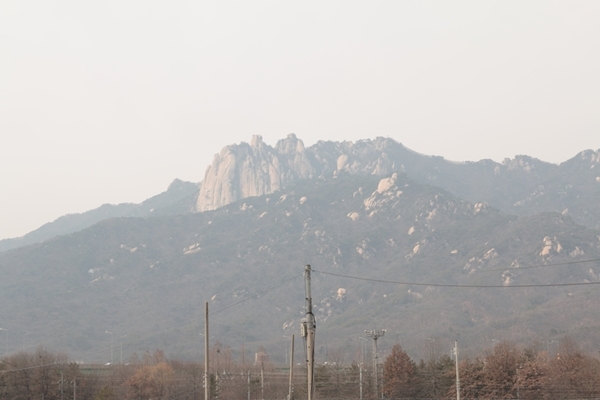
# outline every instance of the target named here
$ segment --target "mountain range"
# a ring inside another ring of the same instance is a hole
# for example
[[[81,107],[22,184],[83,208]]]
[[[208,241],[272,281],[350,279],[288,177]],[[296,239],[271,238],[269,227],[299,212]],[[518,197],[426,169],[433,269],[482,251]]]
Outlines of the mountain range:
[[[600,305],[597,289],[600,254],[600,151],[585,150],[559,166],[522,155],[499,163],[489,160],[459,163],[417,153],[388,138],[350,142],[319,142],[308,148],[292,133],[272,147],[255,135],[250,142],[226,146],[214,159],[200,184],[175,180],[166,191],[140,204],[106,205],[86,213],[64,216],[21,238],[0,241],[0,327],[5,328],[8,353],[39,344],[64,350],[74,357],[88,361],[108,360],[110,348],[126,355],[161,348],[174,357],[200,357],[204,301],[210,301],[213,338],[247,355],[262,345],[282,362],[287,336],[297,333],[304,310],[304,264],[313,266],[313,297],[317,326],[317,358],[323,361],[342,353],[355,360],[364,329],[387,328],[379,346],[399,342],[416,358],[429,337],[447,344],[458,339],[468,354],[489,346],[493,340],[508,339],[523,344],[559,339],[566,334],[576,337],[585,348],[598,348],[600,326],[592,311]]]

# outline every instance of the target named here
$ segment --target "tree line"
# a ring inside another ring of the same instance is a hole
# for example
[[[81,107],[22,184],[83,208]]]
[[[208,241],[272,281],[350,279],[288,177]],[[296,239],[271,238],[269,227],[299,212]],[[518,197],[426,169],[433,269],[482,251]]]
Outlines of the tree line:
[[[600,362],[597,358],[583,352],[571,338],[565,338],[559,342],[558,351],[554,354],[549,354],[548,349],[541,344],[521,348],[508,341],[499,342],[479,356],[459,361],[460,399],[579,399],[600,398]],[[388,399],[453,399],[457,398],[455,362],[450,356],[431,357],[416,364],[397,343],[383,364],[384,383],[383,388],[384,397]]]
[[[127,364],[104,365],[100,364],[87,365],[71,362],[65,353],[54,353],[40,346],[33,352],[21,352],[0,359],[0,400],[69,400],[118,400],[122,399],[149,400],[187,400],[204,399],[204,364],[193,361],[169,360],[162,351],[148,352],[140,356],[134,354]],[[267,360],[258,365],[244,360],[235,360],[231,349],[217,342],[210,349],[212,364],[209,380],[211,399],[284,399],[288,394],[289,381],[287,372],[277,368]],[[307,393],[303,383],[301,370],[294,383],[298,399]]]
[[[23,400],[105,400],[130,399],[143,400],[156,399],[171,400],[204,399],[204,365],[198,362],[167,359],[162,350],[133,356],[127,364],[107,365],[87,365],[70,362],[66,354],[53,352],[41,347],[32,352],[21,352],[2,359],[0,363],[0,399]],[[460,394],[462,400],[473,399],[569,399],[600,398],[600,362],[596,357],[584,353],[572,339],[564,338],[558,345],[557,352],[549,355],[547,347],[540,344],[523,348],[507,341],[500,342],[475,357],[459,359]],[[416,362],[396,343],[375,372],[370,362],[345,361],[347,354],[340,350],[330,351],[327,362],[318,364],[315,369],[316,398],[326,400],[357,399],[374,400],[375,396],[391,400],[406,399],[456,399],[456,368],[454,359],[443,353],[433,339],[425,347],[425,357]],[[210,349],[212,364],[209,379],[211,399],[286,399],[289,391],[289,371],[286,366],[276,366],[265,359],[259,364],[234,358],[232,349],[217,342]],[[301,359],[294,370],[293,397],[297,399],[306,398],[306,371]]]

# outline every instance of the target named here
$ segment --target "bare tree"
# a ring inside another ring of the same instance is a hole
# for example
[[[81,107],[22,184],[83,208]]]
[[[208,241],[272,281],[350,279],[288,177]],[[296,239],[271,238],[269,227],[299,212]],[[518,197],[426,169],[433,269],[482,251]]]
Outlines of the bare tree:
[[[97,391],[97,378],[82,375],[77,364],[69,362],[67,355],[60,353],[53,353],[39,346],[34,353],[21,352],[3,360],[4,371],[0,376],[0,399],[28,400],[41,398],[47,400],[66,398],[72,398],[75,384],[79,384],[78,399],[92,399],[95,391]]]
[[[384,366],[384,385],[383,392],[386,396],[404,398],[412,396],[414,391],[414,384],[416,381],[416,376],[417,368],[415,363],[401,347],[398,343],[392,347],[391,354],[385,359]]]

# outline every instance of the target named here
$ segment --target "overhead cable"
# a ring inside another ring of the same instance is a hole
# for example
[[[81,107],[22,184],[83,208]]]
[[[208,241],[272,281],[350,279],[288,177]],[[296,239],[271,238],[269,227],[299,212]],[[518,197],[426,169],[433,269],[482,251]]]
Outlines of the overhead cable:
[[[326,275],[336,276],[350,279],[375,282],[394,284],[418,286],[441,287],[466,288],[519,288],[542,287],[580,286],[593,285],[599,285],[600,281],[596,282],[565,283],[551,284],[534,284],[512,285],[486,285],[464,284],[453,284],[431,283],[398,281],[370,278],[366,278],[326,272],[315,270],[312,271],[314,272]]]

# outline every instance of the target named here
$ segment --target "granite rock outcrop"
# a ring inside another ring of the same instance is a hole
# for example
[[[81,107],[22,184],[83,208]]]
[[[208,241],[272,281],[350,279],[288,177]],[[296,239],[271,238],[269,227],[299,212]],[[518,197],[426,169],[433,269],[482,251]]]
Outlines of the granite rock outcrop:
[[[283,188],[297,179],[306,179],[312,177],[314,171],[308,158],[302,141],[293,134],[289,134],[287,138],[279,141],[275,148],[265,144],[261,136],[257,135],[253,136],[251,142],[226,146],[214,158],[212,163],[207,169],[200,190],[196,206],[197,211],[213,210],[244,198],[272,193]]]

